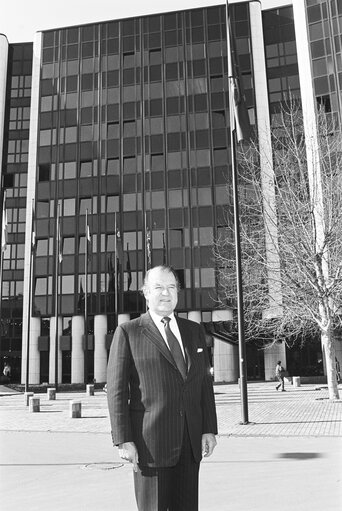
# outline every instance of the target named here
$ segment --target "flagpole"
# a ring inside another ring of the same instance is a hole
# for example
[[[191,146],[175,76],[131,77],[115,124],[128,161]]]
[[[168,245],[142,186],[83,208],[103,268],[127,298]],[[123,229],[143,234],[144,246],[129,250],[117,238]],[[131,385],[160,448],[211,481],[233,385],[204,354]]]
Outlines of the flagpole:
[[[244,329],[243,291],[242,280],[242,264],[241,255],[240,232],[239,206],[238,201],[238,180],[236,164],[236,131],[235,127],[234,100],[231,88],[229,86],[229,108],[230,130],[230,143],[231,151],[232,173],[233,202],[234,216],[235,253],[236,261],[237,297],[238,325],[239,367],[239,374],[240,378],[239,382],[241,402],[242,424],[248,424],[248,406],[247,383],[246,356],[246,351]],[[228,1],[226,0],[227,43],[228,73],[228,79],[229,85],[233,78],[232,71],[230,35]]]
[[[114,247],[115,251],[114,270],[115,285],[114,288],[114,298],[115,318],[115,326],[118,326],[118,282],[117,261],[117,212],[115,212],[115,242]]]
[[[32,209],[31,207],[32,215],[31,223],[30,248],[30,255],[29,278],[28,301],[28,313],[27,328],[26,361],[25,389],[25,393],[29,391],[29,378],[30,366],[29,362],[30,350],[30,330],[32,311],[32,292],[33,288],[32,284],[33,270],[33,237],[34,215],[34,199],[32,199]]]
[[[55,385],[56,393],[58,390],[58,370],[59,366],[58,361],[58,341],[59,337],[58,332],[59,299],[59,280],[60,260],[61,254],[60,245],[61,241],[60,236],[60,204],[58,203],[57,207],[56,230],[56,241],[57,247],[55,263]]]
[[[88,382],[88,303],[87,305],[88,297],[88,231],[89,227],[88,226],[88,209],[86,209],[85,232],[85,291],[84,314],[84,323],[85,327],[84,344],[84,382],[86,386]]]

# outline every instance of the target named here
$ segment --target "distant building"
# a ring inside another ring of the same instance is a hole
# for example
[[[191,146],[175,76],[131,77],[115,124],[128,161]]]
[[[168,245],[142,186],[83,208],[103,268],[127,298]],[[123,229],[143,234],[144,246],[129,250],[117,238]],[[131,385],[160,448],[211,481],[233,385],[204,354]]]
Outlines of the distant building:
[[[62,28],[35,33],[33,43],[9,44],[5,35],[0,35],[0,93],[1,203],[5,202],[8,222],[8,237],[1,268],[1,360],[10,359],[13,380],[26,381],[26,355],[29,351],[29,383],[105,381],[108,350],[116,324],[141,314],[146,308],[139,291],[147,266],[166,263],[175,267],[183,286],[178,307],[181,315],[206,324],[232,319],[232,309],[217,310],[218,283],[212,251],[213,239],[226,228],[230,169],[226,21],[225,4],[210,7]],[[250,120],[256,131],[269,122],[289,93],[304,98],[311,96],[341,123],[342,60],[341,56],[342,4],[337,0],[264,0],[238,3],[232,20]],[[214,335],[213,360],[216,380],[235,381],[238,376],[237,347],[228,335],[225,343],[212,326],[206,329]],[[301,357],[286,353],[282,344],[264,353],[250,351],[249,377],[272,379],[276,361]],[[313,351],[308,348],[303,365],[318,366],[319,343]],[[60,220],[61,243],[57,242],[57,216]],[[60,287],[56,293],[56,273]]]

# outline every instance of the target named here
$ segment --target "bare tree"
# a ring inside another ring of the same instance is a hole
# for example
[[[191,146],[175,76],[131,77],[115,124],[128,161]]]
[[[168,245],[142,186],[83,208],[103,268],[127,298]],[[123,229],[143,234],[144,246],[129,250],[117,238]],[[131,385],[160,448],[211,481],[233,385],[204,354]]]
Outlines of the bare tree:
[[[244,303],[245,337],[247,341],[258,339],[263,341],[265,346],[280,340],[290,345],[295,339],[319,332],[325,361],[330,399],[339,399],[335,366],[335,331],[341,326],[342,264],[342,134],[332,128],[332,119],[320,112],[317,121],[317,138],[308,151],[308,144],[304,134],[302,114],[299,105],[292,101],[282,109],[272,127],[271,132],[273,161],[260,169],[261,151],[256,142],[239,151],[239,200]],[[234,241],[232,231],[227,227],[227,232],[217,240],[214,249],[221,289],[220,300],[223,305],[233,304],[236,296]],[[227,208],[227,225],[232,213]]]

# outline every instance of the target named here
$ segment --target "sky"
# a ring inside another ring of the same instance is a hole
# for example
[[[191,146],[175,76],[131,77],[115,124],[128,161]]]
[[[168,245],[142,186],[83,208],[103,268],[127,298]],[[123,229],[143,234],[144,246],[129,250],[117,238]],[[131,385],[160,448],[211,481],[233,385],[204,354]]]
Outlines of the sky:
[[[6,35],[9,43],[26,42],[32,42],[36,31],[108,20],[130,17],[158,12],[167,12],[198,7],[224,4],[226,0],[96,0],[57,0],[53,1],[43,0],[7,0],[6,7],[2,6],[0,18],[0,33]]]

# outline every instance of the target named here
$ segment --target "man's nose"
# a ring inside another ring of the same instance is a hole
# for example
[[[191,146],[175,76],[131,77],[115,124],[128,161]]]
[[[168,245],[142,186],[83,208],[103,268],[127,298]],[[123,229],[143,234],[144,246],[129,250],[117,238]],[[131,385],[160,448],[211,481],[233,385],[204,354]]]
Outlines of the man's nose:
[[[168,288],[164,288],[162,291],[162,294],[167,295],[169,294],[169,289]]]

